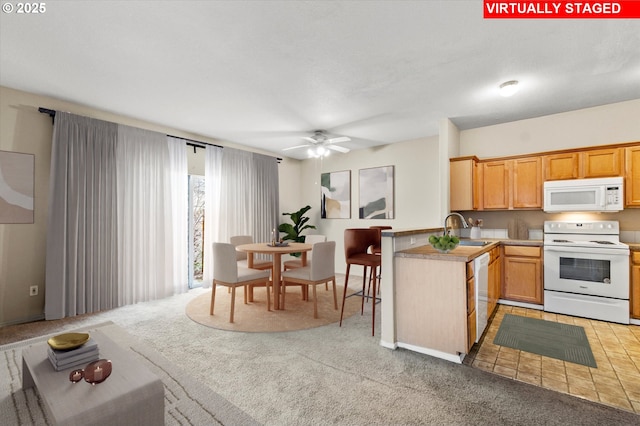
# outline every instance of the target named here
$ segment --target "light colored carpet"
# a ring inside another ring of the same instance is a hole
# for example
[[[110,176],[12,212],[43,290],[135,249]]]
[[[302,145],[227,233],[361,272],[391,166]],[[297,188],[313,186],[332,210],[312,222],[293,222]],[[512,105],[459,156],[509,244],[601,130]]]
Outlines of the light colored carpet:
[[[379,345],[380,327],[377,319],[376,337],[372,337],[370,303],[366,306],[364,315],[354,315],[346,319],[341,328],[334,324],[299,331],[268,333],[233,333],[199,325],[185,315],[185,307],[193,299],[211,290],[196,289],[184,294],[161,300],[123,307],[82,319],[72,326],[64,322],[59,331],[79,328],[81,323],[112,321],[188,373],[192,377],[242,410],[260,423],[268,425],[592,425],[638,425],[640,417],[635,414],[506,378],[464,365],[455,364],[406,350],[389,350]]]
[[[318,302],[318,318],[313,318],[313,311],[312,290],[309,291],[309,301],[302,300],[299,286],[287,287],[285,310],[266,310],[266,292],[264,287],[254,289],[254,302],[243,304],[242,288],[237,290],[233,324],[229,322],[229,315],[231,296],[227,291],[226,287],[219,287],[216,292],[214,316],[209,315],[210,307],[211,291],[196,297],[187,304],[186,311],[187,315],[194,321],[205,326],[225,330],[248,332],[273,332],[303,330],[339,322],[343,290],[343,286],[337,286],[338,309],[334,310],[333,299],[333,293],[330,286],[327,292],[323,286],[318,286],[317,292]],[[346,298],[344,319],[356,313],[360,314],[361,306],[361,296]]]
[[[115,324],[109,322],[86,328],[76,330],[90,333],[97,328],[120,346],[129,350],[132,357],[137,359],[162,380],[165,391],[165,425],[207,425],[258,424],[251,417],[222,397],[191,377],[156,351],[131,336]],[[42,402],[33,388],[23,390],[21,381],[22,377],[22,349],[31,345],[44,343],[49,336],[0,346],[0,374],[2,378],[0,389],[0,425],[39,425],[50,424],[45,417]],[[68,371],[59,372],[62,380],[68,380]]]

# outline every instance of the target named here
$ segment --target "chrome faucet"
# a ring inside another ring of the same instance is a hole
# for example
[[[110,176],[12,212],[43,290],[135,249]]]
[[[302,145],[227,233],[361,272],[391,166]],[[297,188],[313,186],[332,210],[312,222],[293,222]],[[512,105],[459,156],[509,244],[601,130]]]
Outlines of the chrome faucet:
[[[463,227],[464,228],[468,228],[468,226],[465,219],[461,214],[456,212],[452,212],[447,215],[444,220],[444,224],[443,229],[444,227],[444,234],[442,235],[448,235],[447,230],[447,221],[449,217],[454,216],[454,215],[459,217],[462,223]]]

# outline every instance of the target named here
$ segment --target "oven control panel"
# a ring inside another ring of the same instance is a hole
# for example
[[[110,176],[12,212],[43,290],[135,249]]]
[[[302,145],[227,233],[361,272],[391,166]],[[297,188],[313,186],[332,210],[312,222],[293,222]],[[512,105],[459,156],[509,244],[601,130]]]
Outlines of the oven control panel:
[[[619,235],[619,221],[590,221],[582,222],[560,221],[544,221],[544,233],[560,233],[583,234],[604,234]]]

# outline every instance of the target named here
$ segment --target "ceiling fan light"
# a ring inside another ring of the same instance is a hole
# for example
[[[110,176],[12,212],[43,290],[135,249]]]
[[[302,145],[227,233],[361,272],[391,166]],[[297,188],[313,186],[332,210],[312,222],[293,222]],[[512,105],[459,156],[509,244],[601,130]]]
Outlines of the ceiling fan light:
[[[501,96],[505,97],[509,97],[516,93],[519,89],[517,80],[511,80],[501,84],[499,87],[500,93]]]

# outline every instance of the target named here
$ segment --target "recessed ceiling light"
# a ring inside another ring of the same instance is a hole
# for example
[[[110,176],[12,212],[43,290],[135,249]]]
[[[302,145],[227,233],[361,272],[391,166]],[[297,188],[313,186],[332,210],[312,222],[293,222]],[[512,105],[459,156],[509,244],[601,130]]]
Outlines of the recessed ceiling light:
[[[518,89],[518,81],[516,80],[511,80],[501,84],[499,87],[501,96],[505,97],[509,97],[516,93]]]

